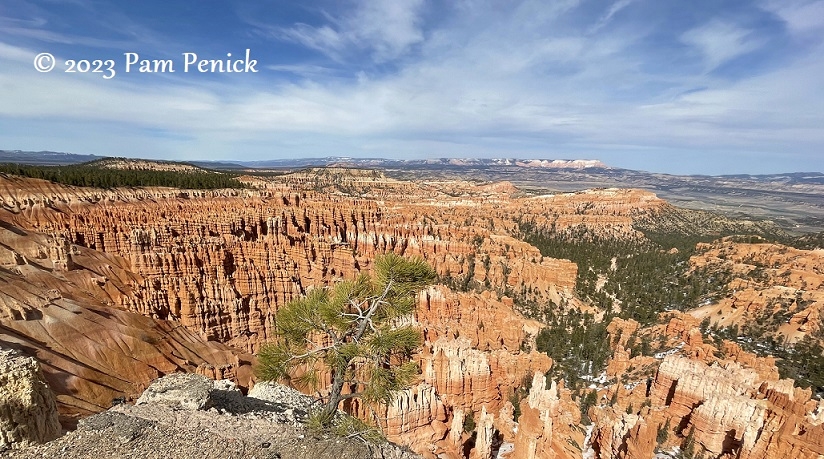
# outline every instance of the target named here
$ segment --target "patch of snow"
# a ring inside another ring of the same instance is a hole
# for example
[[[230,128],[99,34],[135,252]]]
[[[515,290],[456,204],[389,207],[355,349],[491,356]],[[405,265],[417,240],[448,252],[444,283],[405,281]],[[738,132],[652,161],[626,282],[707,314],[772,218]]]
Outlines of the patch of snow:
[[[655,359],[663,359],[667,356],[674,354],[681,350],[684,346],[686,344],[682,342],[675,348],[665,351],[664,351],[654,354]]]
[[[603,371],[600,375],[596,376],[590,375],[585,375],[580,378],[594,383],[604,384],[609,380],[605,371]]]
[[[514,451],[514,444],[505,442],[503,443],[502,443],[497,453],[496,458],[497,459],[505,459],[505,456]]]
[[[587,428],[585,438],[583,444],[582,455],[582,459],[595,459],[595,452],[591,444],[591,440],[592,432],[595,424],[590,424]]]
[[[641,383],[639,382],[632,382],[634,383],[625,384],[624,386],[626,390],[631,391]]]
[[[680,448],[678,446],[674,446],[668,451],[663,451],[656,453],[653,459],[673,459],[679,456],[680,452]]]

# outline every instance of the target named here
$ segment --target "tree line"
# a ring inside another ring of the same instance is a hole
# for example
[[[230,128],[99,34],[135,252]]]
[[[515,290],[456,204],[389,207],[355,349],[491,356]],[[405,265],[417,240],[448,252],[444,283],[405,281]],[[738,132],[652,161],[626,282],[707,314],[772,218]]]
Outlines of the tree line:
[[[46,166],[6,163],[0,165],[0,173],[15,175],[31,178],[41,179],[65,185],[102,188],[107,189],[119,187],[168,187],[190,189],[243,188],[246,186],[231,174],[203,170],[183,171],[169,171],[138,169],[114,169],[102,167],[94,163],[87,163],[64,166]]]

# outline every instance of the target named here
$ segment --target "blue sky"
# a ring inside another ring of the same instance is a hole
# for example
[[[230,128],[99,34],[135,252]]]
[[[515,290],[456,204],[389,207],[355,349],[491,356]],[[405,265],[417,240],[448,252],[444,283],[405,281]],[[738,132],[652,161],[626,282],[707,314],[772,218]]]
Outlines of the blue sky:
[[[599,159],[614,166],[674,173],[762,173],[824,170],[824,0],[699,0],[683,1],[639,0],[475,1],[384,0],[311,2],[219,0],[190,1],[4,0],[0,3],[0,149],[42,150],[169,159],[251,160],[296,157],[351,156],[402,158],[465,157],[574,158]],[[248,48],[258,73],[183,73],[183,53],[194,52],[201,60],[243,56]],[[176,73],[125,73],[125,52],[147,59],[172,59]],[[114,60],[115,77],[107,80],[98,73],[65,73],[66,59]],[[49,74],[35,71],[32,59],[44,51],[54,55],[58,64]]]

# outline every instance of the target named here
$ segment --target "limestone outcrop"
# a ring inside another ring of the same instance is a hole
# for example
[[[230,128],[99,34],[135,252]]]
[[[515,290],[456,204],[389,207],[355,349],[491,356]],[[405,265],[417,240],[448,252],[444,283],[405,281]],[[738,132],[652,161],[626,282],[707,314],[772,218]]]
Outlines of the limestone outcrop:
[[[388,251],[422,256],[435,266],[444,282],[459,290],[480,286],[506,294],[538,300],[572,298],[577,270],[575,263],[541,256],[537,249],[517,239],[519,219],[534,219],[537,226],[586,224],[595,228],[610,227],[615,234],[630,232],[633,214],[664,204],[653,195],[635,190],[608,190],[532,198],[511,198],[510,191],[464,183],[413,184],[350,171],[327,170],[292,175],[256,189],[199,191],[162,189],[96,190],[61,186],[40,181],[0,177],[3,219],[25,230],[55,235],[73,246],[92,249],[127,261],[123,268],[138,276],[129,281],[130,292],[112,302],[147,317],[175,320],[202,336],[252,352],[272,337],[271,316],[278,306],[303,293],[308,286],[326,284],[368,268],[376,253]],[[330,186],[362,191],[361,198],[315,191]]]
[[[600,410],[596,418],[597,422],[593,432],[591,440],[596,459],[608,459],[647,458],[653,457],[656,444],[656,428],[643,417],[637,414],[625,412],[618,407]]]
[[[391,443],[373,444],[354,438],[314,434],[306,428],[306,414],[310,408],[305,397],[290,388],[268,384],[249,396],[244,396],[229,381],[213,381],[202,376],[190,375],[168,375],[152,383],[137,405],[123,404],[81,420],[78,429],[44,445],[12,451],[8,457],[16,459],[33,459],[38,458],[73,459],[127,457],[154,459],[186,457],[215,458],[288,458],[359,459],[363,458],[412,459],[421,457]]]
[[[428,456],[441,452],[443,445],[438,445],[448,434],[449,410],[437,393],[434,387],[424,383],[400,392],[392,404],[384,408],[380,422],[387,437],[401,444],[411,445],[415,451]],[[374,419],[367,412],[357,414],[367,419]]]
[[[55,397],[46,383],[39,365],[37,361],[14,350],[0,348],[0,450],[11,448],[19,448],[52,440],[61,434],[61,428],[59,423]]]
[[[571,445],[571,441],[578,445],[582,444],[583,436],[573,432],[574,428],[580,421],[579,412],[568,397],[561,394],[555,381],[551,382],[550,387],[546,388],[546,377],[540,373],[534,373],[532,384],[528,397],[520,402],[521,415],[518,420],[518,427],[514,442],[514,450],[509,457],[513,459],[566,458],[577,457],[582,453]]]

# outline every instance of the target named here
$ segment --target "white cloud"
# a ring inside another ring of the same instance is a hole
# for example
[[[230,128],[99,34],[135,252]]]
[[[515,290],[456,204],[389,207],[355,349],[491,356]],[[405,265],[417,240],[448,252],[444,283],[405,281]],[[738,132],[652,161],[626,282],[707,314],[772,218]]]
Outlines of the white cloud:
[[[19,47],[13,46],[0,42],[0,59],[14,61],[19,63],[26,62],[33,62],[33,59],[36,54],[32,54],[31,52]]]
[[[769,0],[764,2],[764,8],[779,16],[785,23],[790,31],[795,34],[805,35],[814,34],[821,34],[824,30],[824,0]]]
[[[289,29],[280,29],[280,34],[283,38],[300,43],[305,46],[332,55],[336,55],[344,49],[347,43],[346,37],[328,26],[314,27],[304,24],[297,24]]]
[[[183,85],[165,85],[150,87],[122,81],[122,75],[106,81],[98,74],[64,73],[60,64],[50,73],[38,73],[33,67],[33,58],[38,53],[33,50],[13,46],[0,42],[0,59],[4,59],[0,68],[0,100],[5,101],[0,106],[0,115],[15,118],[44,118],[82,120],[94,122],[111,121],[134,123],[140,126],[165,126],[190,129],[195,127],[219,107],[219,98],[206,88],[199,88]],[[64,58],[56,56],[57,62],[65,62]]]
[[[824,143],[824,133],[820,128],[823,118],[821,107],[824,100],[824,88],[818,83],[824,71],[824,61],[818,53],[775,71],[731,84],[716,84],[714,88],[687,94],[670,103],[647,108],[663,118],[671,120],[675,124],[702,124],[704,131],[725,134],[724,142],[757,145],[753,140],[757,138],[762,147],[765,141],[775,146],[794,144],[804,144],[807,149]]]
[[[306,78],[318,78],[332,75],[335,72],[330,68],[318,65],[302,64],[295,64],[291,65],[268,65],[264,67],[270,70],[297,75]]]
[[[377,60],[390,60],[403,54],[407,49],[423,40],[423,34],[420,28],[419,14],[423,5],[423,0],[409,0],[404,2],[395,0],[367,0],[363,6],[357,10],[355,18],[348,25],[352,26],[355,34],[360,40],[372,44]]]
[[[714,20],[708,23],[688,31],[682,37],[682,41],[695,47],[702,53],[708,72],[713,70],[734,58],[756,50],[765,43],[751,31],[730,23]]]
[[[599,19],[597,23],[590,28],[590,33],[595,32],[607,25],[619,11],[623,10],[631,4],[634,0],[618,0],[612,4],[609,10]]]
[[[420,15],[423,5],[423,0],[360,0],[352,13],[336,18],[327,15],[333,24],[316,27],[305,24],[297,24],[288,28],[278,28],[272,31],[276,36],[302,44],[308,47],[322,52],[339,60],[352,48],[359,50],[368,50],[377,62],[390,61],[403,55],[413,46],[424,40],[420,25]]]

